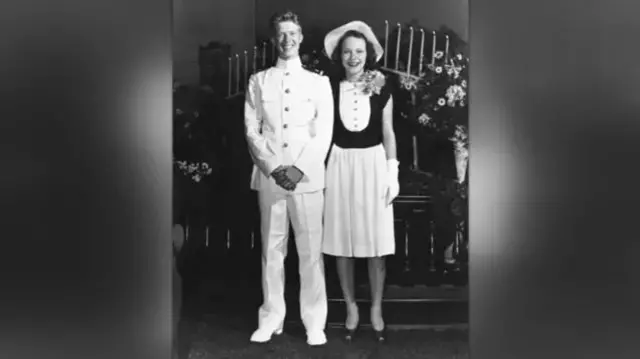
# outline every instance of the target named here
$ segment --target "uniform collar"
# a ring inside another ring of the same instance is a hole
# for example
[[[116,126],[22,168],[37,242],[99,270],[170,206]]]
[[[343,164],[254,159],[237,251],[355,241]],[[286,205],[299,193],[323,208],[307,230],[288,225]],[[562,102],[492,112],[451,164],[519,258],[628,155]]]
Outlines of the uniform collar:
[[[294,58],[286,60],[284,59],[278,58],[275,67],[282,70],[293,71],[303,69],[300,57],[299,56]]]

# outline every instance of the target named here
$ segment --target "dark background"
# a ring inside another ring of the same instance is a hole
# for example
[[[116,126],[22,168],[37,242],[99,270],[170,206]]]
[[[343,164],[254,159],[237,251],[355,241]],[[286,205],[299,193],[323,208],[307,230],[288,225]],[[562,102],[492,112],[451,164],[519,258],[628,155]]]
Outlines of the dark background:
[[[171,5],[154,1],[69,1],[63,2],[3,2],[0,12],[0,72],[2,80],[2,185],[3,227],[0,358],[169,358],[171,343],[171,252],[170,243],[171,203]],[[471,111],[471,350],[474,359],[527,358],[640,358],[637,285],[639,278],[637,231],[638,176],[636,172],[639,104],[636,34],[640,32],[636,8],[628,1],[527,2],[491,0],[471,5],[470,39],[473,73]]]

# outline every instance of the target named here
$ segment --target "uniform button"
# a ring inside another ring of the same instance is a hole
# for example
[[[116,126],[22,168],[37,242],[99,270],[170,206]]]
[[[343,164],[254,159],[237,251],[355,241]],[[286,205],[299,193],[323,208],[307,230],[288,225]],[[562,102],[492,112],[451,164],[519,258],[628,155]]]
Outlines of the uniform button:
[[[358,100],[354,100],[354,103],[358,103]]]
[[[283,145],[284,148],[288,147],[288,145],[289,144],[285,143]]]
[[[288,93],[286,94],[290,93],[290,89],[285,89],[285,93]]]
[[[284,124],[283,127],[285,129],[287,129],[288,125],[286,124]]]
[[[289,76],[290,73],[289,72],[285,72],[285,76]]]
[[[288,112],[289,111],[289,107],[285,107],[285,109],[284,110]]]

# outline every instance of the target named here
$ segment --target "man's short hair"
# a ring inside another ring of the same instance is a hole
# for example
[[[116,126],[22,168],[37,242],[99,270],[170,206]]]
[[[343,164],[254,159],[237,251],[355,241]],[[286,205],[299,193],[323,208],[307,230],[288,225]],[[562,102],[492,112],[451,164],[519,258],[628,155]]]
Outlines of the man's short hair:
[[[292,11],[288,10],[282,12],[276,13],[271,17],[270,22],[270,28],[275,34],[277,30],[279,23],[288,21],[292,22],[296,24],[302,29],[302,26],[298,15]]]

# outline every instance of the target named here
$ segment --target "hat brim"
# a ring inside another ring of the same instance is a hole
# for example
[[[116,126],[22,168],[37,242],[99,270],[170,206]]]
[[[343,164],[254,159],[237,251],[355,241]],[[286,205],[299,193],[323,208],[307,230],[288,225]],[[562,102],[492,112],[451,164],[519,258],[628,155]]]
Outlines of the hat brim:
[[[324,43],[325,51],[328,57],[331,58],[341,38],[347,31],[354,30],[362,33],[365,37],[373,46],[376,57],[376,62],[382,58],[384,51],[373,31],[367,24],[361,21],[352,21],[337,28],[331,31],[325,36]]]

